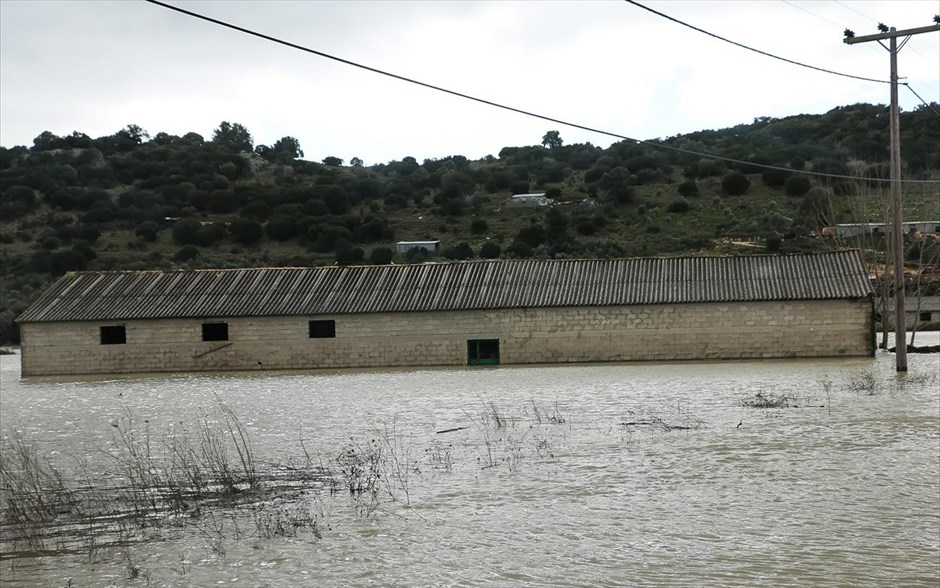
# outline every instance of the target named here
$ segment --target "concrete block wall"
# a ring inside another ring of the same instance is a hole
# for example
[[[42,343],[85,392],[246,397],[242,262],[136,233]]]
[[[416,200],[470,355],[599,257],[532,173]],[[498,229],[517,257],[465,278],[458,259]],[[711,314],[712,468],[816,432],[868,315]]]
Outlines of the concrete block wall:
[[[872,354],[872,307],[869,299],[851,300],[514,309],[416,313],[385,313],[306,317],[271,317],[43,323],[21,324],[23,376],[35,375],[407,366],[467,365],[467,339],[499,339],[501,364],[845,356],[863,356]],[[202,342],[202,322],[227,321],[229,341]],[[308,320],[336,320],[336,338],[309,339]],[[100,345],[100,326],[125,325],[127,344]]]

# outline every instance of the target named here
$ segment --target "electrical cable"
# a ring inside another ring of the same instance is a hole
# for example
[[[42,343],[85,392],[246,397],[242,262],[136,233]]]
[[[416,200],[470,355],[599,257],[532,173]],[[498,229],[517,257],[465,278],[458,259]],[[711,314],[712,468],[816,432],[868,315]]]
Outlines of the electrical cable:
[[[771,169],[806,175],[838,179],[859,180],[860,177],[790,169],[785,167],[754,163],[723,156],[694,151],[662,143],[640,140],[616,133],[583,125],[544,115],[455,91],[355,62],[320,51],[299,45],[268,35],[197,13],[157,0],[144,0],[147,2],[191,17],[288,47],[381,75],[468,100],[542,120],[651,147],[695,156],[708,159],[712,159],[764,169]],[[929,184],[940,184],[940,180],[899,180],[904,183]],[[866,181],[889,183],[891,179],[875,178],[865,178]]]
[[[860,11],[853,7],[839,0],[831,0],[836,4],[861,16],[871,21],[871,22],[881,24],[882,21],[879,21],[873,17]],[[909,90],[911,90],[917,98],[921,100],[922,104],[928,107],[935,113],[938,112],[922,98],[908,85],[910,82],[902,83],[902,85],[907,85]],[[913,46],[908,49],[913,52],[922,59],[926,61],[930,61],[928,58],[918,51]],[[869,44],[864,45],[874,49],[876,48]],[[878,43],[881,44],[884,48],[884,44]]]
[[[905,86],[908,90],[912,92],[922,103],[925,106],[929,109],[936,115],[940,118],[940,112],[934,108],[932,104],[927,103],[908,83],[902,83],[901,85]]]
[[[844,25],[838,23],[798,5],[788,0],[780,0],[785,4],[821,20],[829,23],[840,29],[845,29]],[[910,82],[902,82],[901,85],[905,85],[921,102],[925,106],[940,117],[940,113],[932,105],[928,103],[910,86]],[[867,15],[837,0],[831,0],[841,6],[877,23],[878,21]],[[880,53],[878,49],[872,45],[867,43],[862,45]]]
[[[833,0],[833,2],[840,6],[846,9],[856,13],[872,22],[880,25],[885,21],[880,21],[871,16],[861,12],[853,7],[850,6],[838,0]],[[909,49],[923,59],[927,60],[929,59],[914,48]]]
[[[648,7],[633,0],[624,0],[628,3],[648,11],[656,15],[706,35],[722,41],[761,55],[799,66],[822,72],[844,77],[865,81],[880,83],[890,84],[890,81],[864,77],[839,72],[807,64],[775,55],[761,50],[756,49],[728,39],[689,24]]]
[[[833,0],[834,3],[841,6],[846,9],[851,11],[877,24],[879,21],[868,15],[862,12],[851,6],[850,6],[839,0]]]

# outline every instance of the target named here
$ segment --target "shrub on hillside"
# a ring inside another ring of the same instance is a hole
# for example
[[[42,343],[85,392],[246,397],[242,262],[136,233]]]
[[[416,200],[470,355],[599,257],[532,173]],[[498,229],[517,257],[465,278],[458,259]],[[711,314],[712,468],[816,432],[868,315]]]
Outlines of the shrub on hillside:
[[[527,258],[532,256],[532,249],[526,242],[517,239],[512,242],[507,251],[512,257],[519,258]]]
[[[265,232],[269,238],[275,241],[287,241],[294,237],[296,229],[296,223],[291,217],[276,217],[269,220],[265,227]]]
[[[176,222],[172,229],[173,241],[181,245],[193,245],[199,242],[199,235],[202,225],[197,219],[181,219]]]
[[[681,182],[677,188],[679,195],[686,198],[691,197],[697,196],[699,193],[698,187],[695,181],[690,181]]]
[[[481,258],[486,259],[495,259],[499,257],[501,253],[501,249],[499,245],[492,242],[488,241],[482,245],[479,253]]]
[[[150,221],[146,221],[137,226],[134,233],[143,240],[148,242],[152,242],[156,241],[159,232],[161,228],[156,222]]]
[[[762,180],[765,185],[771,187],[782,187],[791,175],[791,172],[780,169],[765,169],[762,173]]]
[[[385,265],[391,263],[394,253],[389,247],[377,247],[372,249],[369,255],[369,262],[375,265]]]
[[[684,198],[680,196],[680,197],[672,201],[667,207],[667,212],[674,213],[684,213],[690,209],[690,205],[688,201]]]
[[[510,187],[512,194],[521,194],[528,193],[530,188],[528,181],[514,181]]]
[[[362,248],[353,246],[354,245],[342,237],[336,240],[335,254],[337,263],[341,265],[350,265],[362,263],[365,257],[365,254]]]
[[[243,245],[253,245],[261,241],[264,234],[264,230],[262,226],[258,221],[251,219],[237,219],[230,224],[229,229],[234,241]]]
[[[597,231],[597,226],[592,218],[582,218],[577,221],[575,225],[576,231],[580,234],[586,236],[593,236]]]
[[[173,259],[175,262],[182,263],[188,262],[197,257],[199,253],[199,249],[192,245],[186,245],[180,249],[174,254]]]
[[[465,260],[473,258],[474,253],[470,245],[464,241],[454,247],[446,249],[443,253],[443,256],[448,259],[457,260]]]
[[[733,196],[746,194],[750,186],[750,182],[746,176],[739,172],[730,172],[723,177],[722,182],[722,190],[726,195]]]
[[[487,232],[489,228],[488,224],[485,219],[479,218],[475,218],[472,222],[471,220],[470,229],[472,234],[477,235],[483,234]]]
[[[810,178],[802,174],[797,175],[792,175],[785,181],[784,188],[785,193],[790,196],[799,197],[803,196],[812,188]]]

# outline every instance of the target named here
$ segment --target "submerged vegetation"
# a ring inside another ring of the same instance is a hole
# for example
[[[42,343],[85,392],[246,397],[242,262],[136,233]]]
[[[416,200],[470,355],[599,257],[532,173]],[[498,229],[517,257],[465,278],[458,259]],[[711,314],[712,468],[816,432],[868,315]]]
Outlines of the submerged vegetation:
[[[348,496],[357,517],[372,517],[385,501],[410,506],[412,479],[425,471],[446,472],[453,469],[453,443],[436,442],[423,451],[423,459],[413,455],[411,440],[393,425],[372,424],[371,437],[362,441],[352,439],[337,451],[309,452],[309,440],[300,439],[301,455],[261,464],[256,460],[249,431],[231,408],[216,397],[214,410],[201,412],[190,427],[178,421],[162,432],[152,430],[148,419],[139,419],[125,406],[123,416],[110,422],[113,430],[110,440],[91,455],[75,457],[72,464],[53,464],[27,436],[13,432],[0,439],[0,545],[4,545],[0,559],[38,554],[75,553],[145,540],[148,529],[192,528],[219,544],[228,539],[308,536],[318,540],[327,526],[323,498]],[[542,425],[558,424],[560,408],[546,409],[531,401],[532,417],[501,417],[498,424],[486,417],[466,426],[438,432],[445,435],[477,428],[484,438],[482,468],[507,464],[511,471],[528,459],[542,460],[551,444],[548,437],[532,431]],[[502,427],[521,427],[526,420],[529,424],[521,435],[493,434]]]

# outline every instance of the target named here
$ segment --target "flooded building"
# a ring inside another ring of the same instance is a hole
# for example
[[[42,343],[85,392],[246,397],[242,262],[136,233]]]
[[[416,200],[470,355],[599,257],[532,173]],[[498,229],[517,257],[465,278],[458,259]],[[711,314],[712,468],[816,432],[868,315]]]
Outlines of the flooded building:
[[[871,356],[874,339],[872,298],[866,269],[857,251],[781,256],[655,258],[594,260],[511,260],[409,265],[159,271],[80,272],[64,275],[17,319],[21,327],[22,375],[451,365],[474,365],[843,356]]]

